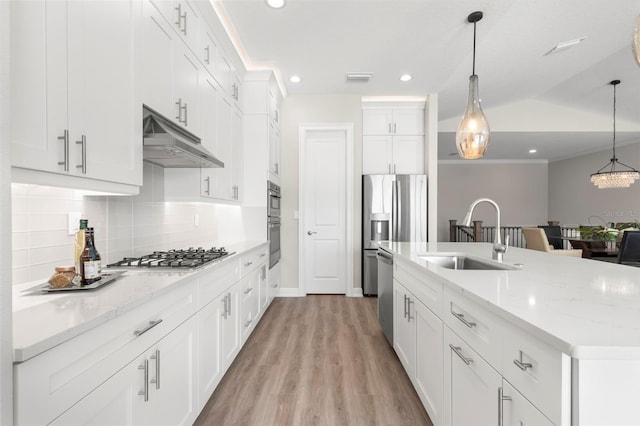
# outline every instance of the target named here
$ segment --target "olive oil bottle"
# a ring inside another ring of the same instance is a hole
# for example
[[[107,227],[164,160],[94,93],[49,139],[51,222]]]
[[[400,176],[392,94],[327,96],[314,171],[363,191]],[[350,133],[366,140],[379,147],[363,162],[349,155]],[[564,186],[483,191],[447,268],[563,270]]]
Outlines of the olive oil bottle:
[[[94,237],[94,229],[90,227],[85,230],[85,245],[80,258],[80,265],[81,285],[85,286],[100,280],[102,277],[101,258],[95,246]]]

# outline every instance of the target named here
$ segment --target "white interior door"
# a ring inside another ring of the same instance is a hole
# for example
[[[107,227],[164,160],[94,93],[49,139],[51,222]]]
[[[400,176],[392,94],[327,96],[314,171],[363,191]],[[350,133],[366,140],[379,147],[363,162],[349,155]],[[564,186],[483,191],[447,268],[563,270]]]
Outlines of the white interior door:
[[[302,151],[300,191],[301,222],[300,226],[301,238],[301,287],[308,293],[341,294],[347,293],[351,282],[348,272],[349,267],[348,250],[350,226],[349,205],[351,194],[349,176],[351,140],[350,127],[336,126],[301,128]]]

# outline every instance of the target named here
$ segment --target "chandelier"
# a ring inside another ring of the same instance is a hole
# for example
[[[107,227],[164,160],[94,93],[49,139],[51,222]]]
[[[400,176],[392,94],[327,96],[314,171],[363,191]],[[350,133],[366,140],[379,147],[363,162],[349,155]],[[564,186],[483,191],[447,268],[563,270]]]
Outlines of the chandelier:
[[[627,188],[636,180],[640,178],[640,173],[631,167],[618,161],[615,150],[615,137],[616,91],[616,86],[620,84],[620,80],[614,80],[609,83],[613,86],[614,91],[613,104],[613,154],[611,160],[595,173],[591,175],[591,182],[599,188]]]

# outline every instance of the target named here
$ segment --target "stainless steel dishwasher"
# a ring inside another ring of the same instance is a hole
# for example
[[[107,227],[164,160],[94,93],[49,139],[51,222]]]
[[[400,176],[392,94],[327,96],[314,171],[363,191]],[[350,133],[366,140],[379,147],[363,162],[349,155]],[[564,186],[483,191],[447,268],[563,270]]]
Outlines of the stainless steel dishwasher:
[[[393,346],[393,254],[380,247],[376,254],[378,266],[378,317],[383,331],[389,343]]]

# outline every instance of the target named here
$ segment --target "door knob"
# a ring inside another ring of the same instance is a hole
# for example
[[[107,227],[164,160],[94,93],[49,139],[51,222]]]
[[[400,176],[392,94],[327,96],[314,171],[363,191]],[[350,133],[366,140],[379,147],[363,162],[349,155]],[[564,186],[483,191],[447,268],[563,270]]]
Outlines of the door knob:
[[[312,231],[307,231],[307,233],[309,236],[317,233],[318,232]]]

